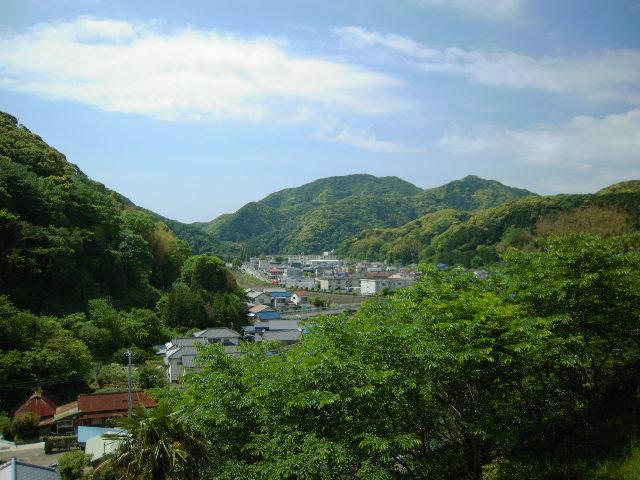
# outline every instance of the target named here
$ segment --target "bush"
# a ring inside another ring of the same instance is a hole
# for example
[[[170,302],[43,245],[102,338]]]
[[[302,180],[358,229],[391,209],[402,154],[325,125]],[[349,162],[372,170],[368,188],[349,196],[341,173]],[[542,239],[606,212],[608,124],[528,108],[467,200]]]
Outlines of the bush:
[[[45,453],[49,454],[55,451],[66,451],[78,448],[77,435],[70,435],[68,436],[49,436],[43,438],[44,442],[44,447]]]
[[[80,451],[72,451],[64,454],[60,457],[58,462],[62,480],[79,480],[82,478],[84,469],[87,466],[90,459],[89,456]]]
[[[11,420],[8,416],[4,415],[0,415],[0,434],[3,438],[8,440],[12,438],[11,431]]]
[[[122,388],[127,386],[128,381],[126,367],[116,363],[102,366],[97,373],[96,380],[98,384],[101,388],[108,387]]]
[[[138,368],[136,372],[136,384],[139,388],[146,389],[159,387],[163,387],[167,385],[167,380],[165,371],[162,366],[156,367],[149,365],[145,365]]]
[[[32,412],[27,412],[16,415],[11,423],[11,432],[16,440],[27,440],[35,438],[38,436],[38,425],[40,421],[40,417]]]

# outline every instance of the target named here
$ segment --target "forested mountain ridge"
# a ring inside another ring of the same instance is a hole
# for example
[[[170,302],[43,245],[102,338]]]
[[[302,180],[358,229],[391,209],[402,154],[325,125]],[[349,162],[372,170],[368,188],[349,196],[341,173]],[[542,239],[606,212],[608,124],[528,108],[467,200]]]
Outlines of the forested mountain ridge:
[[[593,234],[606,237],[630,232],[640,229],[640,181],[633,180],[609,186],[594,194],[531,196],[503,203],[496,207],[470,212],[459,210],[448,210],[426,215],[397,228],[380,228],[364,231],[343,243],[340,250],[342,254],[356,258],[394,261],[408,263],[423,261],[474,266],[495,262],[511,246],[527,249],[534,248],[541,238],[549,234],[582,233]]]
[[[469,176],[436,188],[423,190],[397,177],[379,177],[363,174],[355,174],[320,179],[296,188],[290,188],[273,193],[261,200],[247,204],[233,214],[226,214],[217,218],[204,227],[212,237],[215,243],[227,251],[235,251],[240,255],[278,252],[293,253],[322,251],[338,247],[348,238],[372,227],[397,227],[418,218],[422,215],[446,209],[462,209],[471,211],[495,206],[507,201],[534,194],[526,190],[508,187],[494,180],[485,180],[475,176]]]

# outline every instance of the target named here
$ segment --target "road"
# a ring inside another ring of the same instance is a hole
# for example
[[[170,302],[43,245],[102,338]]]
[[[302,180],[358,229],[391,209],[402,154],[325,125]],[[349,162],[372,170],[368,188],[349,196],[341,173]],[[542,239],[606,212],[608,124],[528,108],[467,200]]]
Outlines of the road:
[[[44,454],[44,442],[40,442],[38,443],[21,445],[7,449],[0,450],[0,463],[4,463],[14,457],[20,460],[37,465],[46,466],[57,464],[60,457],[64,452],[49,454]]]

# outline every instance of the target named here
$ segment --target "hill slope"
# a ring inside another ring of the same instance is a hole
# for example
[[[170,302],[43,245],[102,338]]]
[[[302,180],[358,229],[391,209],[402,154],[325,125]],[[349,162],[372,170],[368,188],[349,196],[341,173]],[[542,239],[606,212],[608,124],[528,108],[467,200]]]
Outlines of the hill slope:
[[[164,288],[173,282],[180,264],[189,253],[187,245],[177,240],[162,224],[157,224],[151,216],[145,214],[124,197],[91,180],[61,154],[23,126],[11,115],[0,112],[0,273],[0,295],[7,295],[17,305],[34,311],[55,313],[76,310],[89,299],[108,295],[123,304],[153,304],[159,288]]]
[[[367,230],[345,241],[340,250],[342,254],[353,257],[409,263],[421,261],[440,262],[470,266],[494,262],[499,259],[499,255],[509,247],[534,248],[538,239],[552,233],[559,234],[572,232],[595,234],[606,237],[640,229],[640,181],[627,181],[603,189],[596,194],[575,195],[529,196],[476,212],[466,212],[459,210],[445,210],[424,216],[399,228]]]
[[[281,252],[295,253],[304,252],[317,252],[339,247],[346,239],[366,229],[378,227],[398,227],[425,214],[452,208],[457,209],[474,210],[496,206],[504,202],[532,194],[525,190],[512,188],[495,181],[469,176],[437,188],[422,190],[410,183],[396,177],[378,177],[362,174],[350,175],[320,179],[305,185],[276,192],[257,202],[249,203],[234,213],[221,216],[209,223],[205,228],[217,243],[228,249],[235,249],[246,254]]]

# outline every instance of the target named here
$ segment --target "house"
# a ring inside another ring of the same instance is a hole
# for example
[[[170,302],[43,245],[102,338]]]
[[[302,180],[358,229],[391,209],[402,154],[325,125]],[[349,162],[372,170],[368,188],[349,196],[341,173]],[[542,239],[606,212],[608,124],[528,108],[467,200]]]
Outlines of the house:
[[[15,410],[14,416],[23,413],[32,413],[40,417],[39,427],[44,429],[49,428],[53,425],[53,420],[56,410],[56,403],[44,396],[39,392],[35,392]]]
[[[265,292],[251,291],[246,294],[248,298],[250,303],[254,305],[271,305],[271,296]]]
[[[268,341],[278,341],[288,345],[299,343],[301,336],[301,331],[297,329],[293,330],[284,330],[272,331],[268,330],[255,337],[255,342]]]
[[[239,345],[241,336],[238,332],[228,328],[210,328],[194,333],[194,337],[207,339],[209,343],[214,343],[219,342],[225,345]]]
[[[122,441],[121,439],[105,438],[105,435],[112,435],[114,434],[122,436],[123,431],[119,429],[105,429],[105,432],[91,437],[85,443],[84,450],[85,454],[91,456],[91,463],[96,462],[105,456],[116,452]]]
[[[75,401],[57,407],[53,419],[54,429],[55,433],[73,432],[74,428],[74,423],[79,414],[78,403],[79,402]]]
[[[303,290],[298,290],[293,293],[291,299],[294,304],[298,306],[309,302],[308,301],[309,295],[307,291]]]
[[[286,305],[287,303],[291,301],[291,293],[287,291],[275,291],[270,293],[272,299],[272,303],[271,303],[274,308],[282,307]]]
[[[173,339],[166,343],[160,348],[156,348],[156,353],[159,355],[166,356],[170,352],[179,348],[186,346],[194,346],[198,344],[202,345],[206,345],[210,342],[207,338],[201,337],[197,337],[194,336],[190,337],[178,337]]]
[[[57,468],[47,467],[37,465],[18,460],[14,457],[9,461],[0,465],[0,480],[61,480],[61,474]]]
[[[265,310],[261,312],[259,312],[253,316],[253,320],[258,321],[263,321],[276,320],[281,318],[281,316],[279,312],[272,310]]]
[[[385,289],[392,292],[400,288],[404,288],[412,285],[415,281],[414,277],[409,277],[398,274],[395,274],[387,277],[379,276],[375,276],[372,278],[362,278],[360,281],[360,291],[362,295],[374,295]]]
[[[193,370],[196,366],[194,361],[197,354],[197,349],[194,344],[193,346],[185,346],[169,351],[165,357],[164,361],[166,366],[168,367],[167,374],[169,382],[174,383],[178,383],[180,378],[189,370]]]
[[[298,329],[299,327],[299,320],[290,320],[274,319],[276,320],[271,320],[267,322],[269,331],[285,330]]]
[[[265,311],[275,311],[273,308],[267,305],[257,305],[255,306],[250,308],[248,312],[249,312],[249,315],[253,314],[254,315],[260,312]]]
[[[128,392],[115,392],[109,393],[80,394],[78,397],[78,409],[79,413],[75,422],[76,426],[104,426],[107,420],[114,417],[122,416],[126,416],[128,411]],[[143,391],[137,390],[132,392],[132,408],[142,407],[149,408],[156,406],[156,402]]]

